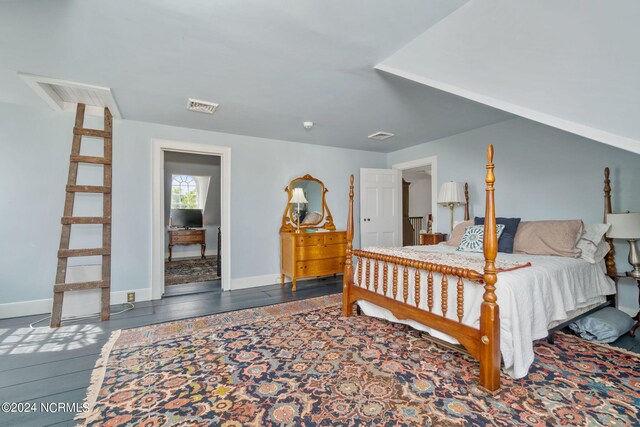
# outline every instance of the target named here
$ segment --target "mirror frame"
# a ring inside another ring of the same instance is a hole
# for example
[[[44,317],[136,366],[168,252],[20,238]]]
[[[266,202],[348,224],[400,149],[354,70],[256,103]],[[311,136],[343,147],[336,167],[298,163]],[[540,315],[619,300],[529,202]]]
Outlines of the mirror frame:
[[[334,231],[336,228],[333,222],[332,216],[326,201],[326,194],[328,190],[322,181],[307,174],[305,175],[291,180],[288,186],[283,190],[287,193],[287,204],[282,218],[282,222],[280,232],[295,232],[297,229],[297,223],[293,222],[292,217],[292,206],[289,202],[292,196],[292,193],[295,183],[299,181],[306,180],[314,181],[318,183],[322,186],[322,201],[323,217],[317,224],[300,224],[300,230],[307,229],[324,229]]]

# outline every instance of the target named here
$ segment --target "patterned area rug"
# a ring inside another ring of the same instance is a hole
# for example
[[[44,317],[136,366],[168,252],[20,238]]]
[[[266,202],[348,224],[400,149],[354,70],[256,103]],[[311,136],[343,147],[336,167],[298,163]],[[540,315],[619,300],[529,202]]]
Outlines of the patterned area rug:
[[[559,334],[554,345],[543,343],[536,345],[536,360],[527,379],[514,380],[504,375],[502,392],[494,397],[477,388],[478,363],[469,357],[431,343],[424,334],[404,326],[364,316],[340,317],[340,295],[163,324],[114,333],[93,375],[93,384],[87,399],[91,410],[83,415],[85,425],[204,426],[336,426],[398,426],[451,425],[539,426],[552,425],[627,426],[638,425],[640,401],[640,357],[608,346],[592,344],[574,336]]]
[[[215,280],[221,278],[217,274],[217,262],[215,256],[210,256],[205,259],[193,259],[165,261],[165,285],[172,285],[188,283],[201,282]]]

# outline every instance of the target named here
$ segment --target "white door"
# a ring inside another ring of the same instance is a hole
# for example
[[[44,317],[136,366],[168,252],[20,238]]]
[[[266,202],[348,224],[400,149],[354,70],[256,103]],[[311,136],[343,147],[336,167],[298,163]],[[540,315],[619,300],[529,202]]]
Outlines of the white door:
[[[401,223],[400,219],[402,212],[398,210],[401,206],[401,171],[393,169],[379,169],[361,168],[360,173],[360,219],[361,245],[363,249],[369,246],[401,246]]]

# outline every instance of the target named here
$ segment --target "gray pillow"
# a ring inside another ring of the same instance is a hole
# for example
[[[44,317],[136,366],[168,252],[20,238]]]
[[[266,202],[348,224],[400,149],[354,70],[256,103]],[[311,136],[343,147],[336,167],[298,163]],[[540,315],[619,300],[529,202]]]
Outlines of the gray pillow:
[[[570,324],[569,327],[581,337],[588,340],[603,343],[609,343],[615,341],[619,337],[629,331],[633,323],[633,319],[627,314],[613,307],[606,307],[602,309]]]

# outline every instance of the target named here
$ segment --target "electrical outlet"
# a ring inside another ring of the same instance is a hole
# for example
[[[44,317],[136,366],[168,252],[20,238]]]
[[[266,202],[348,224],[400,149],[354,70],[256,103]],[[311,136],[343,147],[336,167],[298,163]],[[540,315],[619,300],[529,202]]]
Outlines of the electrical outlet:
[[[135,302],[135,292],[130,292],[128,293],[127,294],[127,302]]]

